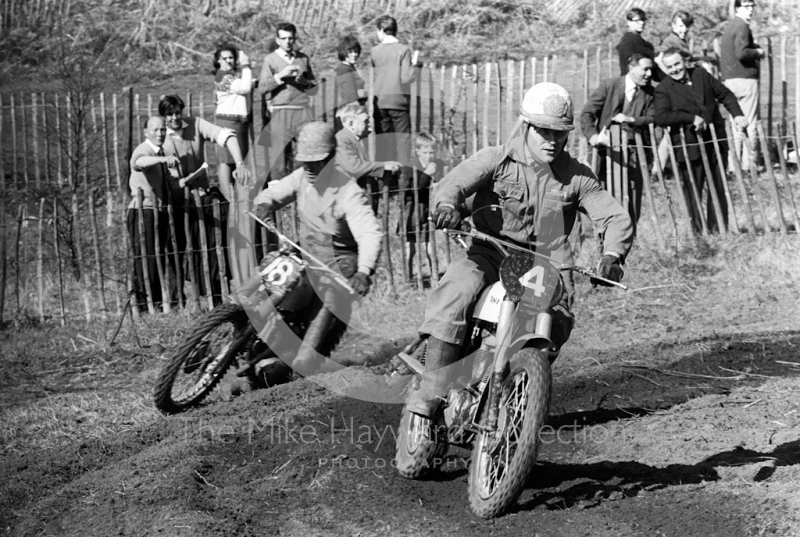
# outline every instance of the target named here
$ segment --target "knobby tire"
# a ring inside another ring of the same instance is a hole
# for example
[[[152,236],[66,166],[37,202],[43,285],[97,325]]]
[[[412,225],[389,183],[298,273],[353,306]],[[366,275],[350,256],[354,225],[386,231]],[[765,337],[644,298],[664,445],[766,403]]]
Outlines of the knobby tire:
[[[511,358],[511,373],[504,382],[500,410],[502,429],[500,439],[494,440],[486,433],[478,433],[474,444],[469,475],[469,497],[472,510],[477,516],[487,519],[498,516],[516,502],[533,467],[538,449],[540,429],[544,426],[549,408],[551,389],[550,363],[546,352],[526,347],[518,352]],[[494,446],[490,453],[484,452],[485,446]]]
[[[167,363],[160,372],[154,392],[154,401],[157,408],[167,414],[177,413],[201,403],[216,386],[228,370],[237,354],[249,337],[256,337],[249,326],[249,321],[243,308],[235,304],[223,304],[210,311],[199,321],[192,331],[170,355]],[[202,357],[201,363],[192,372],[186,372],[191,366],[186,363],[196,349],[199,353],[205,337],[224,324],[233,324],[233,329],[228,340],[227,347],[223,346],[224,356],[221,351],[214,355]],[[180,372],[185,375],[194,375],[196,381],[192,390],[186,397],[174,397],[173,387]]]

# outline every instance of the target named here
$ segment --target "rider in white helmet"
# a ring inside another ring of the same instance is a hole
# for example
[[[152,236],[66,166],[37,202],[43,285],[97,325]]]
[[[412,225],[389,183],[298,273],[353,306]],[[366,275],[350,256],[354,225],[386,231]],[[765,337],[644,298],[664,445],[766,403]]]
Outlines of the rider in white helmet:
[[[433,218],[437,228],[452,228],[458,225],[467,198],[473,195],[472,210],[473,223],[479,231],[528,247],[564,263],[572,263],[568,239],[579,210],[589,215],[604,240],[604,254],[599,266],[599,276],[619,282],[623,274],[621,266],[632,244],[633,235],[631,218],[619,203],[601,187],[591,169],[570,156],[566,148],[569,131],[574,129],[572,100],[565,88],[553,83],[539,83],[530,88],[523,99],[520,118],[523,123],[520,133],[504,145],[484,148],[457,166],[440,181],[433,195]],[[499,280],[498,270],[503,257],[491,244],[474,239],[465,258],[451,262],[439,285],[429,295],[420,335],[427,338],[426,371],[432,371],[451,364],[462,358],[462,346],[466,340],[467,311],[482,289]],[[442,374],[424,378],[417,395],[409,404],[409,409],[419,415],[432,419],[439,402],[431,396],[445,396],[448,382]],[[574,319],[569,310],[572,292],[553,311],[554,320],[552,338],[557,350],[569,337]]]

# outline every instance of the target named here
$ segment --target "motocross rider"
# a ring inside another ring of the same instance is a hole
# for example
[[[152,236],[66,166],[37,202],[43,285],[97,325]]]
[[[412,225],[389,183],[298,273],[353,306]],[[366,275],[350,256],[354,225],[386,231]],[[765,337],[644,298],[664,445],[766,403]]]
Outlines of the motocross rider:
[[[466,199],[474,194],[472,205],[473,224],[477,230],[547,255],[561,263],[572,264],[568,239],[579,211],[588,215],[603,238],[604,250],[597,275],[618,282],[623,276],[622,264],[631,247],[633,238],[632,220],[620,204],[606,191],[602,189],[591,169],[571,156],[565,148],[569,133],[573,128],[573,105],[569,93],[560,85],[545,82],[534,85],[525,94],[521,108],[522,127],[519,134],[504,145],[484,148],[451,170],[439,183],[434,193],[432,217],[437,228],[455,228],[459,223]],[[451,263],[439,284],[431,293],[427,301],[424,320],[419,330],[421,337],[427,337],[426,371],[433,371],[454,363],[463,357],[462,349],[466,336],[468,310],[482,290],[499,279],[499,267],[503,257],[490,243],[475,239],[467,251],[467,257]],[[408,405],[409,411],[432,420],[440,401],[435,398],[446,395],[448,379],[442,374],[424,376],[419,390],[413,392]],[[574,322],[570,309],[573,291],[570,279],[565,277],[567,290],[561,303],[553,307],[552,358],[568,338]]]
[[[382,236],[379,223],[365,194],[358,184],[335,163],[336,141],[333,128],[322,122],[310,122],[299,131],[295,161],[301,162],[302,166],[280,180],[272,181],[255,199],[256,215],[264,221],[270,212],[297,200],[302,247],[331,268],[338,269],[356,293],[364,297],[371,287],[371,278],[381,250]],[[324,359],[320,354],[324,340],[331,340],[331,331],[339,331],[336,337],[343,333],[349,310],[343,306],[341,291],[335,285],[316,288],[321,300],[317,302],[318,312],[309,326],[296,357],[289,361],[280,357],[302,376],[322,372]]]

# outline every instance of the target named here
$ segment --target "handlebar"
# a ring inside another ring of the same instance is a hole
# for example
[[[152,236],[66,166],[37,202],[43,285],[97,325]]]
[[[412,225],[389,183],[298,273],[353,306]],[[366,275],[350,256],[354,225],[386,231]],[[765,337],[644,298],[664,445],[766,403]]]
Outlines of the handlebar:
[[[514,250],[541,258],[550,262],[559,270],[568,270],[580,273],[584,275],[617,287],[627,291],[627,286],[621,283],[601,277],[588,268],[577,265],[567,265],[558,261],[551,257],[545,255],[498,238],[479,231],[470,226],[468,222],[462,221],[462,229],[443,229],[445,233],[459,240],[463,247],[467,246],[460,237],[467,236],[488,242],[495,246],[507,258],[510,254],[508,250]]]

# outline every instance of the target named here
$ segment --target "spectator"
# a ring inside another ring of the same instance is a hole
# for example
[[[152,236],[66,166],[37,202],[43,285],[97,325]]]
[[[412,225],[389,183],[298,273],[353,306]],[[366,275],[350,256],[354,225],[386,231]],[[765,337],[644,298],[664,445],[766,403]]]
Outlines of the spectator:
[[[680,128],[684,128],[687,145],[688,163],[682,150],[675,151],[685,192],[689,192],[691,187],[688,183],[687,170],[691,169],[698,192],[702,193],[705,173],[698,142],[704,144],[713,176],[707,180],[717,191],[722,211],[722,219],[727,226],[727,206],[722,183],[724,179],[719,169],[708,125],[713,124],[718,133],[725,131],[724,121],[717,104],[723,104],[733,117],[733,122],[742,127],[746,122],[734,94],[701,67],[686,68],[680,49],[670,48],[664,52],[663,59],[667,76],[655,90],[655,120],[658,125],[670,128],[673,147],[681,146]],[[703,208],[696,206],[693,196],[687,196],[691,223],[695,231],[700,231],[700,212]],[[712,199],[709,194],[707,206],[707,220],[709,230],[718,230],[718,216],[713,213]],[[727,147],[723,139],[719,141],[724,161]]]
[[[405,224],[405,242],[406,258],[409,278],[413,278],[413,271],[417,239],[416,232],[418,224],[429,267],[433,271],[431,259],[433,253],[429,236],[430,232],[428,218],[430,211],[430,187],[444,176],[444,162],[437,158],[438,141],[433,135],[425,131],[416,134],[415,143],[415,155],[412,160],[411,166],[416,170],[418,185],[418,205],[415,205],[413,183],[405,192],[404,198],[406,219]],[[413,178],[413,172],[408,172],[409,177]]]
[[[681,11],[676,12],[673,16],[671,23],[671,33],[662,41],[660,51],[662,52],[670,48],[678,48],[684,55],[686,60],[692,62],[692,54],[687,37],[689,30],[694,22],[693,16],[686,11]]]
[[[600,166],[598,172],[600,178],[605,177],[605,156],[611,144],[607,129],[612,124],[619,124],[628,134],[630,142],[628,160],[629,167],[628,176],[631,186],[631,191],[629,211],[635,224],[640,214],[642,187],[642,178],[638,164],[639,159],[634,143],[635,132],[642,134],[644,141],[649,138],[648,124],[653,122],[653,103],[654,95],[651,83],[653,60],[637,52],[630,56],[628,73],[622,76],[603,80],[598,88],[591,95],[580,116],[581,129],[591,145],[598,148]]]
[[[651,43],[645,40],[642,36],[646,23],[646,16],[644,11],[638,8],[632,8],[626,15],[629,31],[625,32],[616,48],[619,56],[620,70],[621,75],[627,74],[629,58],[636,52],[652,60],[655,58],[655,48]],[[658,80],[658,76],[654,76],[654,80]]]
[[[162,267],[168,268],[174,272],[176,268],[171,256],[167,256],[170,240],[170,228],[167,207],[171,193],[180,192],[181,186],[176,178],[172,177],[167,168],[176,168],[179,162],[176,156],[164,156],[163,145],[166,135],[166,128],[162,117],[154,116],[148,119],[144,126],[145,141],[134,149],[130,163],[131,171],[129,185],[133,200],[129,203],[126,221],[134,258],[134,289],[138,307],[145,310],[147,294],[143,264],[147,262],[148,278],[153,302],[158,304],[168,297],[162,297],[161,283],[157,268],[157,255],[162,257]],[[145,251],[144,256],[140,246],[138,189],[143,191],[143,220]],[[169,278],[173,284],[170,299],[176,299],[178,277]],[[155,218],[158,218],[159,244],[159,253],[155,249]]]
[[[340,62],[336,67],[337,108],[341,108],[350,103],[355,101],[364,104],[364,90],[365,82],[358,73],[355,66],[360,56],[362,49],[360,43],[354,36],[349,35],[342,38],[337,48],[338,57]]]
[[[344,127],[336,135],[336,163],[350,176],[356,180],[358,184],[369,195],[373,213],[377,214],[378,201],[376,177],[380,176],[385,172],[396,172],[403,166],[397,161],[385,161],[373,162],[368,159],[362,140],[370,134],[370,120],[367,110],[356,101],[346,105],[337,112],[337,116]]]
[[[233,45],[227,44],[217,49],[214,56],[216,109],[215,120],[220,127],[229,128],[235,132],[241,155],[245,156],[249,149],[249,131],[250,121],[249,96],[254,86],[249,60],[244,51],[238,51]],[[217,151],[219,184],[222,193],[227,199],[231,200],[232,172],[240,165],[226,147],[219,147]]]
[[[767,55],[754,41],[749,24],[755,8],[754,0],[734,0],[735,16],[725,24],[721,41],[721,77],[725,84],[736,97],[746,119],[747,135],[753,144],[754,149],[757,136],[759,89],[759,61]],[[748,168],[752,157],[743,145],[744,129],[734,125],[734,146],[744,168]]]
[[[183,116],[185,105],[182,99],[176,95],[166,95],[158,104],[159,113],[165,120],[167,128],[167,136],[164,142],[164,154],[176,156],[179,160],[179,164],[173,171],[174,176],[185,178],[199,170],[205,161],[205,141],[214,141],[218,146],[227,148],[236,163],[236,168],[232,174],[235,181],[246,185],[250,178],[250,171],[244,166],[243,158],[235,132],[230,129],[221,127],[198,117]],[[220,268],[217,261],[213,206],[214,198],[222,203],[221,214],[227,214],[227,200],[216,187],[209,188],[207,175],[204,181],[194,181],[190,187],[199,188],[203,217],[205,224],[212,292],[216,301],[221,300]],[[197,284],[200,294],[204,296],[208,294],[203,276],[202,251],[199,219],[193,210],[190,214],[190,229],[194,254],[194,274],[189,276]],[[183,191],[178,191],[174,199],[174,205],[183,208]],[[224,234],[227,227],[226,218],[220,224]],[[179,237],[179,242],[183,243],[183,237]],[[227,242],[223,235],[223,243]]]
[[[272,165],[272,180],[279,179],[294,170],[291,144],[302,126],[312,120],[310,109],[309,91],[316,87],[317,83],[311,68],[309,57],[296,49],[296,26],[287,22],[282,22],[276,26],[276,41],[279,48],[265,57],[260,77],[258,90],[261,95],[265,95],[272,103],[272,112],[269,128],[270,161]]]
[[[415,80],[415,72],[412,63],[411,53],[408,47],[399,43],[396,37],[398,29],[396,20],[387,14],[376,19],[377,35],[380,43],[371,50],[372,62],[375,68],[375,127],[377,135],[393,133],[393,137],[382,137],[381,155],[384,160],[396,160],[406,164],[410,161],[410,133],[411,129],[410,106],[410,83]]]

